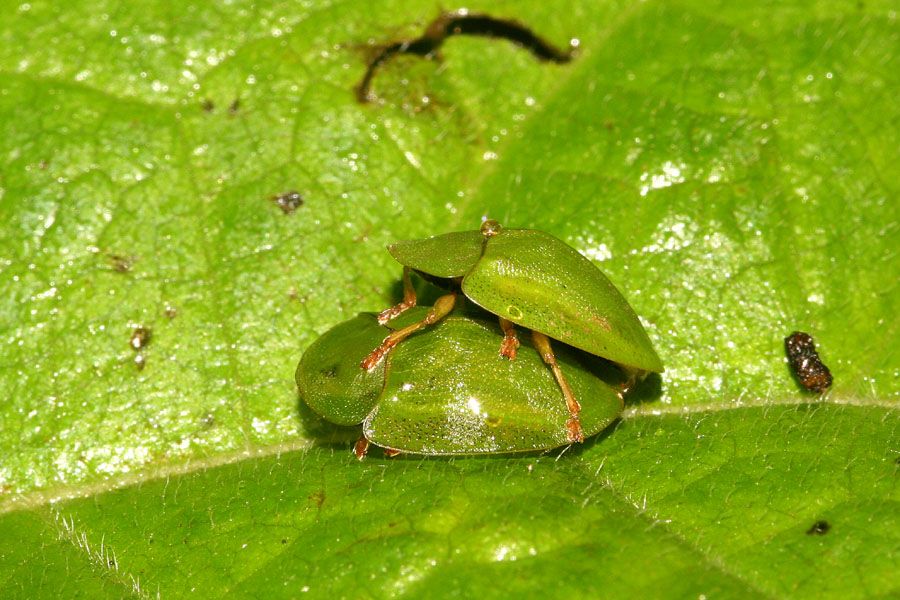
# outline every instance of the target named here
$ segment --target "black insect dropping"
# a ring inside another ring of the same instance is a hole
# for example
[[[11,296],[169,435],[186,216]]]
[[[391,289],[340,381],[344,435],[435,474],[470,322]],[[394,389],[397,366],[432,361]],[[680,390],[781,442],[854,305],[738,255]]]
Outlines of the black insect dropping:
[[[296,209],[303,205],[304,200],[300,193],[296,191],[288,191],[278,195],[272,196],[272,200],[280,207],[285,214],[289,215],[294,213]]]
[[[382,46],[369,62],[365,74],[356,88],[358,102],[366,103],[373,99],[369,91],[377,69],[395,56],[402,54],[411,54],[430,59],[436,54],[447,37],[458,35],[467,35],[506,39],[529,51],[539,60],[557,63],[564,63],[570,61],[578,44],[576,40],[572,40],[567,50],[560,50],[539,36],[526,26],[514,20],[501,19],[484,14],[470,14],[466,9],[441,14],[427,26],[423,35],[417,38],[401,40]]]
[[[785,339],[785,346],[790,368],[800,383],[807,389],[822,394],[831,386],[833,379],[829,369],[821,360],[815,348],[814,342],[811,336],[803,332],[794,332]]]
[[[827,521],[821,520],[814,523],[806,533],[809,535],[825,535],[831,529],[831,525]]]

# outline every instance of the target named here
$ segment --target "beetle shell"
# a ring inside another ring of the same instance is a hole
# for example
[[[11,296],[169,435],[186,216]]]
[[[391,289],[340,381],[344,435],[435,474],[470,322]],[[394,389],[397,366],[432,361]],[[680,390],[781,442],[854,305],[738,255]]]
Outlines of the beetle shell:
[[[384,327],[380,326],[371,314],[362,313],[356,317],[337,325],[315,340],[304,353],[296,369],[295,378],[304,400],[314,411],[333,423],[341,425],[358,425],[376,404],[384,386],[385,364],[381,363],[369,372],[359,368],[359,349],[379,344],[388,332]]]
[[[485,237],[478,231],[452,233],[421,240],[399,242],[389,246],[389,253],[403,265],[432,276],[448,278],[462,277],[462,293],[479,306],[512,322],[620,364],[644,371],[663,372],[664,368],[637,316],[624,298],[602,272],[585,257],[556,237],[540,231],[502,228],[496,235]]]
[[[337,364],[337,376],[325,380],[331,383],[358,382],[351,375],[352,366],[357,365],[376,329],[384,337],[390,330],[377,325],[374,315],[363,314],[321,336],[312,356],[303,355],[296,377],[304,398],[314,410],[330,421],[348,424],[348,416],[359,417],[361,407],[371,405],[371,410],[357,421],[363,423],[363,433],[370,442],[391,450],[431,455],[515,452],[557,447],[568,443],[566,423],[570,415],[558,385],[530,341],[524,340],[514,361],[502,359],[496,351],[503,336],[496,322],[454,312],[431,328],[415,334],[392,350],[383,364],[382,387],[374,402],[369,395],[375,372],[362,376],[367,385],[355,384],[342,393],[336,385],[319,388],[322,378],[315,373],[329,372]],[[557,348],[556,355],[582,405],[580,416],[585,438],[606,428],[623,410],[622,396],[583,367],[573,349]],[[399,328],[405,322],[421,319],[428,308],[414,307],[389,325]],[[348,333],[354,328],[360,331],[358,340]],[[340,406],[349,403],[353,411]]]
[[[388,251],[401,264],[437,277],[447,278],[461,277],[468,273],[481,256],[485,237],[478,231],[451,232],[450,233],[425,239],[401,241],[388,246]]]

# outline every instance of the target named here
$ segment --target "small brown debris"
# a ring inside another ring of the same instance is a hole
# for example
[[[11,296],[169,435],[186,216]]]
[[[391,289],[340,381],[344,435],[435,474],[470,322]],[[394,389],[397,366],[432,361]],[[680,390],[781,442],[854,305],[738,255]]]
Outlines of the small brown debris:
[[[282,209],[283,213],[289,215],[294,213],[296,209],[303,205],[304,200],[299,192],[291,190],[278,195],[272,196],[272,200]]]
[[[789,364],[792,371],[801,384],[807,389],[822,394],[831,386],[833,379],[829,369],[821,360],[815,348],[813,338],[807,333],[796,331],[785,339],[785,346]]]
[[[149,344],[152,336],[152,333],[150,329],[145,327],[136,327],[133,331],[129,342],[132,348],[136,351],[143,348]]]
[[[110,254],[109,257],[112,269],[117,272],[124,273],[130,271],[136,259],[134,256],[125,256],[114,254]]]

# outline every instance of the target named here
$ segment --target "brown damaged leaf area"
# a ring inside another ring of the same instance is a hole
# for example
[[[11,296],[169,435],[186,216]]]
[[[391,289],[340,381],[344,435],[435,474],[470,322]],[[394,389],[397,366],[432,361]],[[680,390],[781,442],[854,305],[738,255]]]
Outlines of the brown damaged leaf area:
[[[375,99],[371,87],[377,70],[387,62],[396,56],[404,54],[412,54],[429,60],[435,57],[448,37],[459,35],[465,35],[505,39],[529,51],[540,61],[562,64],[571,61],[579,44],[578,39],[572,39],[567,49],[563,50],[546,41],[525,25],[515,20],[499,18],[484,14],[470,14],[465,8],[455,11],[442,13],[427,26],[422,36],[412,39],[402,39],[382,45],[368,63],[367,70],[356,87],[357,100],[361,103],[367,103]]]

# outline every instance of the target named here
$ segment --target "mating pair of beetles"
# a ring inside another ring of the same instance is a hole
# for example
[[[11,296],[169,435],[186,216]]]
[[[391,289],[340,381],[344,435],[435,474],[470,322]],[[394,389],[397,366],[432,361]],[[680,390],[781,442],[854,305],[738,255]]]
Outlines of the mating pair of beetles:
[[[502,228],[495,220],[485,220],[480,229],[394,243],[387,249],[403,267],[404,296],[402,302],[376,315],[366,312],[329,330],[308,348],[297,367],[296,379],[303,398],[320,416],[339,425],[363,425],[363,435],[354,447],[358,458],[364,458],[370,442],[385,448],[387,453],[452,454],[502,453],[551,448],[582,440],[606,428],[622,411],[624,393],[648,372],[663,373],[663,366],[637,316],[613,284],[588,259],[557,238],[540,231]],[[624,374],[624,382],[615,388],[605,383],[584,365],[584,352],[614,362]],[[410,278],[412,272],[449,291],[428,308],[416,306],[416,294]],[[530,340],[520,340],[515,326],[532,330]],[[482,310],[468,308],[458,297],[459,293]],[[554,349],[551,339],[565,343]]]

